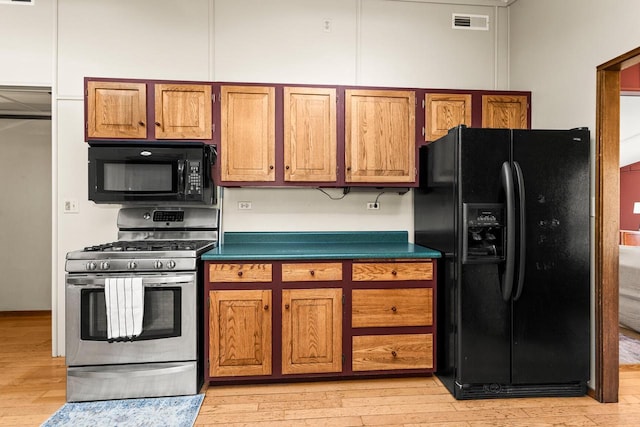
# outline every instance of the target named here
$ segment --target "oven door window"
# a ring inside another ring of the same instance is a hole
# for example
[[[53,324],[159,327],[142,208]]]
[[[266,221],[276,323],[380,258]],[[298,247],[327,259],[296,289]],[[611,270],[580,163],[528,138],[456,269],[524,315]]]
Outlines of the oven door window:
[[[124,194],[174,194],[178,192],[178,169],[177,162],[155,162],[107,161],[99,162],[98,176],[98,180],[97,184],[100,191]]]
[[[181,287],[145,287],[144,298],[144,309],[142,333],[133,341],[177,337],[181,335]],[[82,289],[81,294],[81,339],[93,341],[107,341],[107,321],[104,289]]]

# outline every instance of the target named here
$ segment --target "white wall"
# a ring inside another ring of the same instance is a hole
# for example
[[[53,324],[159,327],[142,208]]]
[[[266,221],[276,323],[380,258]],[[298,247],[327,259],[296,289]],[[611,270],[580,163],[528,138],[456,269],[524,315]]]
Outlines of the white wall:
[[[2,184],[0,210],[0,271],[3,275],[0,279],[0,311],[47,310],[51,308],[51,120],[0,119],[0,180]]]
[[[55,2],[50,0],[40,0],[31,5],[22,5],[0,4],[0,61],[2,65],[0,69],[0,86],[52,86],[53,54],[53,9]]]

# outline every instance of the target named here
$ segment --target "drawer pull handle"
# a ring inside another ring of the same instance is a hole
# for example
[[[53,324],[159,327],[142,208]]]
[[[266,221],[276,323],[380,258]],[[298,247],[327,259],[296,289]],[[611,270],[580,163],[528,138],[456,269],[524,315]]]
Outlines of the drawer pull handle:
[[[145,123],[141,121],[140,120],[138,124],[143,127],[145,126]]]
[[[241,271],[240,271],[237,273],[239,277],[242,277],[243,276],[243,272]]]
[[[269,305],[264,305],[264,310],[268,310],[269,309]]]
[[[288,305],[290,304],[285,304],[285,309],[287,309],[288,310],[290,306]]]
[[[315,271],[314,270],[310,270],[310,275],[313,276],[315,275]]]
[[[397,355],[396,351],[392,351],[391,354],[394,358],[398,356]]]
[[[394,277],[395,276],[397,275],[397,271],[396,270],[392,270],[391,273]]]
[[[397,312],[397,308],[394,306],[392,306],[391,309],[391,311],[395,313]]]

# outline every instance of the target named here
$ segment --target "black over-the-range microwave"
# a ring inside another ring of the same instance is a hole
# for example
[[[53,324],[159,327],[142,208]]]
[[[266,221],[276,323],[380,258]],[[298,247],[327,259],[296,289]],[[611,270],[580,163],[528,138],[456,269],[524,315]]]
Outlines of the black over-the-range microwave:
[[[166,143],[148,143],[142,144],[120,143],[102,143],[90,144],[88,158],[89,190],[88,198],[96,203],[141,204],[199,204],[210,205],[216,203],[216,193],[212,170],[216,160],[216,152],[213,146],[197,142],[181,142],[176,144]]]

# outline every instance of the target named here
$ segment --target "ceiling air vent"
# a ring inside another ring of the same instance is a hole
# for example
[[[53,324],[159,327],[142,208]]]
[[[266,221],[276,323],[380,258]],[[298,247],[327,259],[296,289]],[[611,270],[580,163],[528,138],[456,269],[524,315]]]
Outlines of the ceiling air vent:
[[[489,31],[489,16],[485,15],[481,15],[461,14],[454,13],[452,16],[452,29],[479,30]]]

